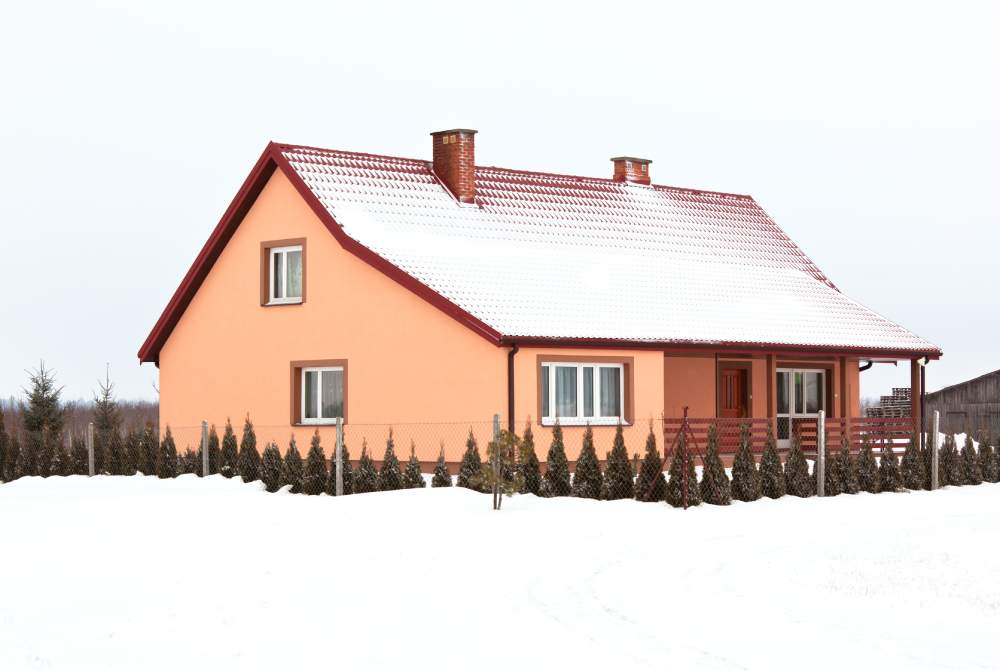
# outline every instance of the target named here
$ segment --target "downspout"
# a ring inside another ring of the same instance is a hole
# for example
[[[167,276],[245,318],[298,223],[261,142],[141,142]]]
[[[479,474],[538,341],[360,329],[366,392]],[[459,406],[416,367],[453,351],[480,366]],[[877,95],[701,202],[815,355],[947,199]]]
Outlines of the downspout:
[[[519,352],[519,345],[515,342],[508,351],[507,362],[507,412],[508,416],[507,429],[512,434],[515,428],[514,424],[515,418],[514,371],[514,356]]]
[[[859,366],[859,373],[867,370],[873,367],[873,361],[871,360],[867,360],[863,365]]]

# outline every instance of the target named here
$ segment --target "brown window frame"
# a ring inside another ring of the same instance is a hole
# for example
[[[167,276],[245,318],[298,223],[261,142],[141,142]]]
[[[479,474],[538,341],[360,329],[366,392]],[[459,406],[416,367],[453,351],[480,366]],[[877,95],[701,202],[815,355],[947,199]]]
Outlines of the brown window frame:
[[[306,237],[264,241],[260,243],[260,305],[264,307],[276,307],[300,305],[306,303],[307,271],[307,254]],[[270,303],[270,249],[286,246],[302,246],[302,295],[300,300],[287,302]]]
[[[622,426],[630,426],[634,424],[634,356],[596,356],[554,355],[536,354],[536,423],[540,426],[550,426],[543,423],[542,408],[542,366],[551,363],[591,363],[598,364],[605,363],[622,365],[623,371],[623,409]],[[559,424],[563,428],[585,428],[587,424],[579,424],[575,422],[570,424]],[[615,428],[617,424],[590,424],[593,429],[606,428]]]
[[[298,360],[290,362],[290,425],[295,426],[315,427],[334,424],[314,423],[303,423],[301,414],[302,398],[301,380],[302,376],[301,372],[303,368],[319,367],[340,367],[343,371],[343,421],[345,425],[348,421],[349,380],[347,359],[316,359],[314,360]]]

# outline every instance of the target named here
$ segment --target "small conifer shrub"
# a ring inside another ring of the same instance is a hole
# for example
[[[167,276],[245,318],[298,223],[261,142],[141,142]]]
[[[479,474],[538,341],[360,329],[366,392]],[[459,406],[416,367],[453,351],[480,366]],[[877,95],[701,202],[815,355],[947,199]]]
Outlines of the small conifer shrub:
[[[552,431],[552,441],[547,455],[546,468],[543,481],[543,494],[547,497],[562,497],[571,495],[571,481],[568,463],[565,450],[561,426],[557,422]]]
[[[996,451],[992,445],[989,436],[982,435],[980,438],[980,445],[979,449],[980,459],[980,466],[984,482],[993,483],[1000,481],[1000,463]]]
[[[634,495],[634,477],[631,465],[624,441],[623,427],[620,422],[616,428],[612,449],[606,459],[606,467],[604,479],[604,491],[603,498],[608,500],[631,499]]]
[[[879,490],[882,492],[890,492],[899,490],[902,486],[902,481],[898,457],[895,453],[892,440],[883,440],[881,452],[880,452],[878,473],[879,481]]]
[[[145,475],[157,475],[157,464],[159,448],[159,443],[156,431],[151,422],[147,422],[140,438],[145,457],[139,464],[141,472]],[[86,473],[87,467],[85,464],[84,471],[81,475]],[[86,454],[86,447],[84,443],[84,454]]]
[[[943,444],[940,448],[939,455],[939,486],[958,485],[963,485],[963,479],[961,469],[961,465],[956,445],[955,435],[951,433],[946,436]]]
[[[310,448],[307,454],[302,480],[302,492],[307,495],[318,495],[324,492],[327,484],[328,476],[326,458],[321,445],[320,435],[317,428],[312,438]]]
[[[89,469],[88,454],[84,437],[81,435],[74,435],[71,440],[71,447],[69,457],[69,463],[68,467],[70,474],[85,475],[89,474]],[[146,469],[141,470],[142,474],[152,474],[154,471],[154,467],[146,465]],[[144,460],[146,456],[144,448],[142,448],[143,433],[140,433],[140,451]]]
[[[482,463],[480,454],[476,440],[471,428],[470,429],[466,443],[466,449],[460,464],[457,480],[457,486],[474,490],[481,491],[480,485],[481,477]]]
[[[483,466],[480,485],[483,490],[490,491],[492,495],[492,509],[501,510],[503,497],[512,495],[520,490],[522,486],[521,475],[517,468],[516,458],[519,448],[520,441],[514,433],[506,430],[501,430],[497,438],[491,441],[487,448],[487,458]]]
[[[572,478],[571,493],[574,497],[582,498],[599,499],[601,495],[602,485],[602,475],[593,440],[593,433],[589,424],[584,431],[583,442],[580,455],[577,461],[575,471]]]
[[[178,457],[176,448],[169,425],[167,425],[165,436],[160,445],[157,457],[156,470],[156,474],[160,479],[173,478],[177,476],[178,465],[177,461]]]
[[[961,482],[964,485],[978,485],[982,483],[983,477],[978,455],[970,432],[966,436],[964,444],[960,452],[960,459]]]
[[[415,445],[411,439],[411,452],[405,469],[403,475],[403,488],[423,488],[427,485],[422,473],[421,463],[415,454]]]
[[[762,495],[773,499],[780,498],[786,494],[786,480],[777,448],[773,427],[769,425],[765,446],[762,456],[759,470]]]
[[[534,443],[530,420],[529,419],[525,428],[523,437],[519,448],[518,467],[520,471],[522,484],[522,493],[530,493],[536,495],[540,495],[542,480],[540,472],[540,467]]]
[[[238,460],[238,471],[244,482],[248,483],[259,479],[261,462],[259,453],[257,447],[257,442],[253,426],[248,415],[243,428],[243,433],[239,449]]]
[[[682,431],[678,433],[670,464],[666,487],[666,501],[674,507],[695,506],[701,503],[700,487],[696,474],[694,458],[687,445],[687,435]]]
[[[125,442],[125,455],[126,461],[124,474],[129,475],[135,475],[139,470],[139,464],[143,458],[140,436],[140,432],[131,426],[126,433]]]
[[[784,469],[786,489],[786,494],[798,497],[809,497],[815,494],[815,481],[810,475],[809,466],[801,447],[801,440],[799,434],[793,434],[790,443],[790,447],[786,457]]]
[[[2,410],[0,410],[0,483],[6,481],[5,475],[7,467],[7,460],[10,440],[5,428],[4,421],[4,416]]]
[[[379,490],[379,474],[373,461],[369,455],[366,442],[362,442],[362,451],[359,463],[359,467],[353,482],[353,493],[365,493],[374,492]]]
[[[379,474],[379,489],[383,491],[398,490],[403,488],[403,480],[399,460],[395,453],[392,431],[390,428],[389,436],[387,440],[386,447],[381,470]]]
[[[297,446],[295,438],[293,434],[283,459],[282,480],[282,486],[290,486],[290,493],[301,493],[303,486],[304,468],[302,458]],[[224,475],[226,467],[226,461],[225,457],[226,449],[224,436],[222,449],[223,459],[222,471]]]
[[[221,457],[220,442],[216,427],[213,423],[209,431],[208,441],[209,463],[209,475],[219,474],[221,465]]]
[[[758,500],[761,496],[761,479],[752,450],[752,437],[749,424],[742,424],[740,431],[740,442],[733,462],[731,490],[734,499],[746,502]]]
[[[863,442],[856,463],[857,478],[859,490],[871,493],[879,493],[880,490],[879,485],[880,479],[878,469],[878,465],[874,456],[872,445],[867,435],[864,435]]]
[[[827,447],[827,452],[825,458],[825,464],[824,497],[833,497],[845,492],[840,469],[837,465],[837,452],[830,450],[830,441],[828,435],[825,444]],[[814,464],[814,472],[817,467]]]
[[[341,447],[342,451],[342,489],[343,495],[350,495],[353,491],[353,469],[351,464],[349,451],[345,442]],[[330,464],[330,471],[327,483],[326,493],[332,496],[336,496],[336,447],[334,449]]]
[[[263,453],[262,458],[260,478],[268,492],[276,492],[282,487],[284,465],[280,451],[277,445],[272,442],[267,444]]]
[[[238,449],[237,440],[231,423],[227,418],[222,444],[220,459],[220,472],[224,477],[231,478],[238,474]]]
[[[444,447],[442,443],[440,450],[438,459],[436,463],[432,479],[431,486],[435,488],[442,487],[452,487],[452,478],[445,459]]]
[[[200,462],[197,453],[192,448],[187,447],[184,453],[180,458],[180,469],[183,474],[197,474],[200,469]]]
[[[645,455],[639,466],[635,487],[635,498],[640,501],[647,502],[659,502],[665,500],[666,494],[666,481],[663,471],[663,461],[658,450],[654,431],[651,423],[645,446]]]
[[[731,483],[719,455],[717,427],[713,423],[709,428],[707,444],[700,490],[702,500],[708,504],[717,505],[729,505],[731,501]]]
[[[902,486],[908,489],[915,490],[923,489],[925,485],[926,475],[924,467],[924,460],[918,442],[918,436],[912,435],[906,446],[900,465]]]

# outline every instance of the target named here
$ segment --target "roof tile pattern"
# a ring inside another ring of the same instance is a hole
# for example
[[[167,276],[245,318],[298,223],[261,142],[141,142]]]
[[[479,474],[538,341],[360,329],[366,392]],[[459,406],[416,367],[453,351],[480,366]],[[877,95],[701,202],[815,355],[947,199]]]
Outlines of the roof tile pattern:
[[[425,161],[282,145],[281,153],[346,234],[506,336],[613,340],[673,343],[727,343],[864,348],[899,351],[934,351],[933,345],[843,295],[751,197],[661,186],[644,186],[601,179],[477,167],[477,203],[461,204],[441,185]]]

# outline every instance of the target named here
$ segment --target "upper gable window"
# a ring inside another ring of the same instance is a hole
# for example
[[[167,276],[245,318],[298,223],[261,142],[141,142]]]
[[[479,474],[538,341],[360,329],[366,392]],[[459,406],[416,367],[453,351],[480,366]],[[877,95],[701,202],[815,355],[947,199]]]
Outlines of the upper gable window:
[[[261,275],[261,304],[266,305],[295,304],[303,303],[305,295],[305,240],[285,240],[262,244]]]

